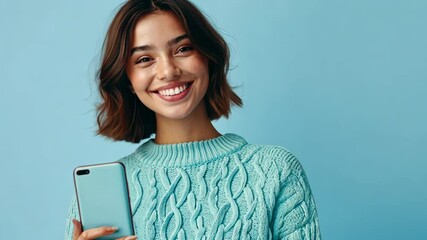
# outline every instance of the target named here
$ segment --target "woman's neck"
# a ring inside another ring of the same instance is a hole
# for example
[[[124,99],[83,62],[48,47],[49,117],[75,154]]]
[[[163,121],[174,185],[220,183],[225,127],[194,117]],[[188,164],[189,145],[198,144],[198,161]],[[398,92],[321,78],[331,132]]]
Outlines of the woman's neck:
[[[157,126],[156,133],[155,143],[160,144],[169,144],[189,142],[199,141],[206,140],[214,138],[221,136],[221,135],[215,128],[208,117],[205,108],[199,108],[189,116],[183,119],[173,119],[165,118],[161,116],[156,116],[156,122]]]

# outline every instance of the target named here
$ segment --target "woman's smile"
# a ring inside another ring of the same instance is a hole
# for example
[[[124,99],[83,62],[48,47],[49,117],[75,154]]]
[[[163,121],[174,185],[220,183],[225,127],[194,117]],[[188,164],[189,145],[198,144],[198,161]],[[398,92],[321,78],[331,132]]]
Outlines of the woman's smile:
[[[172,102],[181,100],[185,98],[190,90],[193,82],[184,82],[180,83],[170,84],[169,85],[162,87],[155,91],[153,91],[153,93],[158,95],[163,100]]]

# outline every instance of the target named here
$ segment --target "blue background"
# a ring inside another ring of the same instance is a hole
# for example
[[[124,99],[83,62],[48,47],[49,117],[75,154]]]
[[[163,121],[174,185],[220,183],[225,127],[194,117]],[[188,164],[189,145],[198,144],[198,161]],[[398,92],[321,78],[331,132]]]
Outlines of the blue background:
[[[234,109],[231,119],[214,122],[221,132],[235,132],[245,137],[249,142],[284,146],[298,156],[308,175],[317,204],[323,237],[330,240],[389,239],[425,239],[427,191],[425,185],[427,181],[427,126],[427,1],[421,0],[392,1],[340,0],[253,0],[215,1],[197,0],[197,4],[204,10],[228,41],[232,50],[232,68],[229,80],[245,103],[244,109]],[[94,105],[98,100],[94,76],[99,62],[101,45],[110,20],[121,1],[51,0],[28,1],[18,0],[10,1],[0,0],[0,132],[1,170],[0,239],[62,239],[66,215],[73,190],[72,171],[75,166],[90,163],[114,161],[134,150],[138,145],[110,141],[94,135],[96,129]]]

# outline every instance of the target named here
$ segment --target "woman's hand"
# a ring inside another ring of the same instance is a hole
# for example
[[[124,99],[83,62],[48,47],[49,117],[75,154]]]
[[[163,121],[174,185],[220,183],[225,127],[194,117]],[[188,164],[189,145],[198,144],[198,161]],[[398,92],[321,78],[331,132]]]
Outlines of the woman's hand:
[[[78,220],[74,219],[73,218],[74,229],[73,236],[73,240],[90,240],[98,238],[104,236],[112,234],[118,230],[116,227],[107,227],[107,226],[96,228],[89,229],[85,231],[82,232],[82,229],[81,224]],[[138,238],[135,236],[127,236],[119,238],[116,240],[135,240]]]

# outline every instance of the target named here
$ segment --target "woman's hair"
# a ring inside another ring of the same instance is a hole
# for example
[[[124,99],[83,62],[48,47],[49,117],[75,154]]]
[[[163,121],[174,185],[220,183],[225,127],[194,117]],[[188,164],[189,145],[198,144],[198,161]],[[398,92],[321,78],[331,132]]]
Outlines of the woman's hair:
[[[242,101],[233,91],[227,81],[227,74],[229,67],[229,50],[225,41],[195,6],[186,0],[129,0],[123,5],[115,16],[108,30],[103,47],[102,63],[98,72],[99,83],[99,90],[102,102],[97,106],[97,122],[99,127],[97,134],[103,135],[114,140],[123,140],[136,143],[156,132],[156,124],[155,113],[144,105],[131,90],[130,83],[126,71],[126,64],[130,56],[131,42],[135,26],[140,19],[156,11],[168,11],[175,15],[184,28],[195,49],[208,59],[209,77],[208,89],[204,99],[208,116],[212,120],[217,119],[222,116],[229,117],[231,103],[242,107]]]

